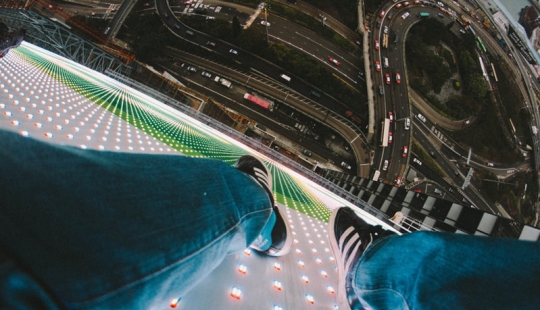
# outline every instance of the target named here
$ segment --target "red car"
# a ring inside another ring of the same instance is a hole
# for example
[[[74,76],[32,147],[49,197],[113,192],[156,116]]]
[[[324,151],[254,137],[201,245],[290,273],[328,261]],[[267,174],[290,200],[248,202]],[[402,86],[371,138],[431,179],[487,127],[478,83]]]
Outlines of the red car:
[[[400,84],[400,76],[399,72],[396,72],[396,83],[399,84]]]
[[[379,44],[379,40],[375,40],[375,50],[379,50],[380,46]]]
[[[389,74],[385,74],[386,82],[387,85],[390,85],[391,83],[390,75]]]
[[[391,144],[393,140],[392,132],[389,132],[388,135],[388,144]]]
[[[408,153],[408,146],[403,146],[402,153],[402,157],[406,157]]]
[[[398,8],[402,7],[402,3],[398,3],[395,7],[396,9],[400,9]]]
[[[390,123],[392,123],[394,118],[393,116],[393,112],[392,111],[388,111],[388,118],[390,121]]]
[[[378,15],[382,18],[383,18],[385,13],[384,9],[383,11],[380,11],[382,12]]]
[[[340,64],[340,62],[336,59],[331,57],[330,56],[329,61],[337,66],[341,65]]]
[[[403,5],[405,6],[407,6],[411,3],[407,2],[404,2]]]
[[[401,185],[402,181],[401,176],[398,176],[395,181],[395,186],[398,187]]]
[[[375,64],[377,73],[378,72],[382,71],[381,70],[381,66],[379,61],[376,61]]]

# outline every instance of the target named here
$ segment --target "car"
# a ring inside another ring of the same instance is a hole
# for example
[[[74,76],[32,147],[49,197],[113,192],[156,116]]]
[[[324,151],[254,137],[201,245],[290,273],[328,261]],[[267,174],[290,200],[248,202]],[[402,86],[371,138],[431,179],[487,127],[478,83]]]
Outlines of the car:
[[[392,84],[391,83],[390,75],[389,74],[385,74],[386,84],[388,85]]]
[[[375,40],[375,47],[374,45],[375,49],[375,50],[379,50],[380,46],[379,44],[379,40]]]
[[[96,13],[95,12],[91,12],[91,16],[96,16]]]
[[[444,4],[441,2],[437,2],[437,3],[440,7],[444,7]]]
[[[410,128],[410,118],[406,118],[404,122],[404,126],[405,130],[409,130]]]
[[[419,166],[423,164],[422,163],[418,158],[413,158],[413,162],[419,165]]]
[[[340,63],[337,59],[330,57],[329,56],[329,61],[337,66],[341,65],[340,64]]]
[[[469,125],[471,122],[468,118],[467,120],[464,120],[463,123],[465,126]]]
[[[376,71],[379,72],[381,71],[381,66],[379,61],[376,61],[375,63]]]
[[[408,146],[404,145],[402,149],[402,157],[405,157],[403,158],[407,157],[408,151]]]
[[[402,3],[398,3],[395,7],[397,9],[401,8],[403,4]]]
[[[409,2],[405,2],[404,1],[403,6],[408,6],[410,3]]]
[[[395,181],[395,186],[398,187],[401,185],[402,181],[402,180],[401,176],[398,176]]]
[[[432,150],[430,148],[429,152],[430,156],[434,158],[436,158],[436,153]]]
[[[421,193],[422,192],[421,189],[414,189],[413,191],[417,193]]]
[[[230,49],[229,52],[234,55],[238,55],[238,51],[237,51],[234,49]]]
[[[419,0],[414,0],[414,4],[421,4],[421,1]]]
[[[209,41],[205,44],[208,46],[214,48],[216,47],[216,43],[211,41]]]
[[[111,8],[111,12],[116,12],[117,10],[117,8],[113,8],[112,10]]]
[[[421,114],[418,114],[418,118],[423,122],[426,122],[426,118]]]
[[[185,5],[189,5],[193,3],[193,0],[187,0],[183,2],[184,4]]]
[[[204,71],[200,74],[205,77],[211,78],[213,76],[208,72]]]
[[[396,79],[396,83],[399,84],[400,84],[400,76],[399,72],[396,72],[395,79]]]
[[[388,168],[388,164],[389,164],[388,160],[385,160],[383,166],[383,171],[386,171]]]
[[[391,144],[393,140],[392,132],[389,132],[388,135],[388,143]]]
[[[342,162],[341,165],[343,167],[350,170],[351,168],[351,166],[344,162]]]
[[[490,167],[494,167],[494,164],[491,162],[486,162],[486,166]]]
[[[187,69],[190,73],[191,72],[196,73],[197,71],[197,69],[196,68],[192,66],[188,66]]]
[[[384,30],[383,30],[385,34],[388,34],[389,28],[388,30],[388,26],[384,26]]]
[[[383,18],[386,12],[385,12],[383,9],[379,15],[382,19]]]
[[[443,193],[440,189],[436,188],[435,187],[434,192],[435,194],[442,195]]]
[[[143,7],[150,7],[151,5],[151,3],[147,3],[143,4]]]
[[[264,21],[261,21],[261,25],[270,27],[270,23],[266,21],[262,20]]]
[[[390,121],[390,123],[392,123],[394,118],[393,116],[393,112],[392,111],[388,111],[388,118]]]
[[[302,148],[301,152],[305,155],[309,157],[312,157],[312,152],[311,152],[308,150],[304,148]]]
[[[410,12],[406,12],[406,13],[402,15],[402,19],[405,19],[410,16]]]

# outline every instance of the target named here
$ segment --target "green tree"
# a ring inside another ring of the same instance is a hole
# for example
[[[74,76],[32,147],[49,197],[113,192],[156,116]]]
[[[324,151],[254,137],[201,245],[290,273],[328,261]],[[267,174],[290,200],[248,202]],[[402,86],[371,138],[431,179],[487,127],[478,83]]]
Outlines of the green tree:
[[[485,96],[488,89],[487,83],[483,76],[481,75],[474,74],[474,75],[469,76],[468,81],[465,85],[464,90],[467,95],[472,97],[473,98],[477,99],[481,99]]]

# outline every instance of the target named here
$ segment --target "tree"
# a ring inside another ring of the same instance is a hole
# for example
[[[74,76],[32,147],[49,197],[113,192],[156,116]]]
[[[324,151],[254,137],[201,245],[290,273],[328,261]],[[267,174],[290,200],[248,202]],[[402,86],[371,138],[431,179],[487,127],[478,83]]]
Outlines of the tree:
[[[466,84],[465,85],[464,89],[466,94],[476,99],[483,99],[488,89],[487,84],[485,80],[482,75],[474,74],[475,75],[471,75],[468,79],[468,83]]]

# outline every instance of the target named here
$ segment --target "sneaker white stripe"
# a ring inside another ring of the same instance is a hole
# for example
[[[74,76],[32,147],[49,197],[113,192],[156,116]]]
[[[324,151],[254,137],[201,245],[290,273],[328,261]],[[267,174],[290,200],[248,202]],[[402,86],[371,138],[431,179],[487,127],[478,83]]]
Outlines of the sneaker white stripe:
[[[354,259],[362,243],[361,240],[358,242],[357,242],[353,250],[349,256],[347,260],[344,265],[345,266],[344,270],[348,273],[348,271],[351,265],[352,264],[354,263]],[[359,235],[354,235],[357,236]]]
[[[359,236],[356,232],[345,245],[345,246],[342,251],[343,255],[343,257],[342,264],[345,265],[345,261],[344,260],[346,255],[349,251],[351,247],[358,247],[358,244],[361,244],[361,240],[358,239],[360,238]],[[350,259],[350,258],[352,254],[350,254],[348,259]]]
[[[346,254],[350,247],[353,246],[354,242],[358,239],[358,235],[357,233],[355,237],[354,235],[345,245],[345,240],[353,233],[355,233],[355,230],[353,226],[350,227],[344,231],[339,240],[338,245],[340,253],[339,257],[337,257],[338,259],[338,266],[343,267],[345,263],[344,261],[345,259]],[[346,247],[346,249],[343,248]]]
[[[260,169],[254,167],[254,172],[257,178],[260,183],[264,183],[262,185],[266,186],[267,188],[271,188],[270,187],[268,183],[268,175]]]
[[[343,249],[343,245],[345,241],[346,238],[354,231],[354,227],[351,226],[346,230],[344,232],[341,236],[339,242],[339,248],[340,250]]]

